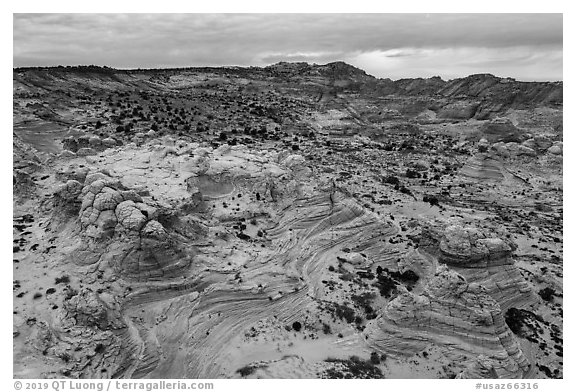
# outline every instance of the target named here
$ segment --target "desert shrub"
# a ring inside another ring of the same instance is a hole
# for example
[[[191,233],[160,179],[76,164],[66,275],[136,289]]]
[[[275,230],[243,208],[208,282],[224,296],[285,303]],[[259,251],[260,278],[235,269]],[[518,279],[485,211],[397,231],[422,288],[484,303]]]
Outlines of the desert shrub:
[[[538,292],[542,299],[549,302],[553,300],[553,298],[556,294],[555,290],[551,288],[547,287]]]
[[[244,366],[236,371],[236,373],[238,373],[243,377],[253,374],[256,369],[256,367],[252,366]]]
[[[505,317],[505,321],[511,331],[515,334],[520,334],[522,329],[523,323],[523,317],[522,313],[519,309],[511,308],[506,311]]]
[[[356,356],[351,356],[348,360],[329,358],[324,361],[340,365],[327,370],[324,374],[324,378],[343,379],[380,379],[384,378],[382,371],[371,362],[363,360]]]
[[[437,197],[435,196],[424,195],[423,200],[424,202],[428,202],[430,205],[434,205],[439,206],[439,201]]]
[[[370,271],[357,271],[357,275],[361,278],[364,279],[371,280],[375,278],[375,275]]]
[[[70,282],[70,278],[66,275],[62,275],[64,276],[58,277],[55,280],[55,284],[59,284],[61,283],[68,284]]]
[[[543,333],[542,328],[537,324],[544,321],[542,317],[530,311],[524,309],[510,308],[505,312],[505,322],[513,333],[517,335],[525,338],[531,341],[535,341],[536,338]]]
[[[397,177],[393,176],[387,176],[383,178],[383,182],[388,184],[395,185],[399,185],[400,183],[399,179]]]
[[[251,239],[252,238],[248,235],[244,233],[240,232],[238,234],[237,232],[237,237],[243,240],[247,241]]]
[[[400,186],[399,189],[400,192],[408,195],[412,195],[411,191],[406,187],[404,186]]]
[[[334,303],[330,309],[336,317],[340,319],[340,320],[344,320],[348,323],[353,323],[356,317],[354,309],[350,308],[349,306],[340,304]]]
[[[71,357],[69,353],[62,353],[57,356],[64,361],[66,363],[68,363],[70,361]]]
[[[378,282],[374,283],[374,286],[379,289],[380,295],[386,297],[386,298],[390,298],[392,292],[396,287],[397,284],[395,280],[386,275],[382,275],[378,275],[377,281]]]
[[[409,178],[420,178],[421,175],[416,171],[412,169],[407,169],[406,172],[406,177]]]
[[[358,306],[366,310],[367,313],[372,313],[372,309],[371,305],[376,296],[376,294],[372,292],[364,292],[364,293],[357,295],[352,295],[351,298]]]
[[[245,377],[254,373],[257,369],[266,367],[266,365],[247,365],[237,370],[236,373],[238,373],[243,377]]]
[[[402,282],[414,284],[415,283],[419,280],[419,276],[413,271],[411,270],[407,270],[403,272],[394,271],[390,272],[387,273],[393,278],[402,281]]]

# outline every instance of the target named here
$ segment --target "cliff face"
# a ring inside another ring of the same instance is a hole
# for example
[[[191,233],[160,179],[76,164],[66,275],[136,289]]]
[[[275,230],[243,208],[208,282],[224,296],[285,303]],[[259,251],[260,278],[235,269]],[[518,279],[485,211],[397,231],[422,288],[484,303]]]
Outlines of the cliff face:
[[[491,118],[493,113],[502,113],[509,109],[532,109],[538,107],[544,107],[561,108],[563,103],[563,82],[519,82],[514,80],[498,78],[491,75],[474,75],[466,78],[449,81],[437,94],[452,98],[465,97],[479,102],[473,117],[480,120]]]

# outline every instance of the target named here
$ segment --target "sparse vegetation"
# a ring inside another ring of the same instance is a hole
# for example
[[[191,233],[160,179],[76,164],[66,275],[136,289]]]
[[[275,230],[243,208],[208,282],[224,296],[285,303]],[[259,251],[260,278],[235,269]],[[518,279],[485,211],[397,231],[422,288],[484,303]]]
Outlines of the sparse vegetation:
[[[247,365],[243,367],[236,370],[236,374],[237,373],[241,375],[241,377],[246,377],[254,373],[257,369],[261,368],[265,368],[268,366],[264,365]]]
[[[70,279],[69,276],[65,275],[64,275],[60,277],[55,279],[55,284],[66,284],[70,283]]]
[[[384,378],[382,371],[371,362],[363,360],[356,356],[352,356],[347,359],[340,359],[330,358],[326,359],[326,362],[337,365],[325,371],[322,378],[341,379],[379,379]]]
[[[436,78],[395,81],[374,78],[341,65],[318,66],[299,63],[266,67],[194,68],[179,70],[115,70],[97,67],[14,70],[14,243],[14,314],[26,322],[14,332],[16,351],[30,342],[66,370],[53,373],[69,377],[115,377],[123,374],[105,359],[121,352],[126,331],[146,343],[157,338],[159,357],[144,361],[134,374],[146,378],[154,365],[170,371],[172,325],[189,325],[190,339],[205,342],[206,358],[215,358],[209,350],[222,330],[244,332],[228,346],[245,354],[257,343],[284,341],[295,353],[303,346],[321,350],[336,339],[351,345],[350,353],[365,353],[353,345],[356,337],[369,340],[381,321],[404,323],[406,317],[422,317],[410,308],[410,295],[395,296],[411,290],[417,307],[439,293],[430,286],[440,265],[479,272],[496,257],[506,273],[485,274],[482,292],[446,297],[429,308],[454,318],[454,334],[482,332],[482,324],[491,328],[497,317],[469,317],[468,311],[489,314],[498,309],[487,296],[492,296],[506,311],[504,320],[520,342],[528,346],[539,376],[561,377],[563,297],[562,282],[562,84],[533,85],[482,75],[449,82]],[[385,367],[386,355],[367,351],[364,356],[326,360],[328,371],[320,376],[332,378],[382,378],[383,369],[393,377],[397,360]],[[412,371],[450,362],[440,350],[428,345],[408,359]],[[518,136],[516,145],[498,141],[501,133],[483,134],[483,129],[500,117],[515,119],[505,127]],[[519,244],[521,251],[491,253],[498,243],[467,244],[465,238],[482,238],[482,233]],[[427,329],[427,318],[400,325],[406,333],[386,337],[404,347],[413,327],[432,335],[449,332]],[[128,233],[116,210],[118,201],[130,202],[138,228]],[[543,298],[520,310],[520,275]],[[54,334],[44,314],[52,309],[66,314],[66,324]],[[240,377],[258,376],[270,357],[235,370]],[[448,242],[444,225],[469,225],[472,230]],[[481,353],[491,356],[493,348],[472,341],[464,350],[473,357]],[[454,378],[462,369],[460,362],[451,368],[426,370]],[[27,153],[28,139],[43,136],[32,145],[41,153]],[[477,139],[487,137],[489,149],[480,148]],[[405,313],[392,311],[402,299]],[[501,369],[513,369],[503,356]],[[15,351],[16,362],[28,356]],[[93,211],[79,211],[91,202]],[[72,233],[76,237],[62,240],[61,235]],[[99,180],[99,172],[113,180]],[[164,301],[150,308],[148,301]]]
[[[380,356],[376,352],[372,352],[370,356],[370,362],[375,365],[379,365],[381,362]]]
[[[555,290],[551,288],[547,287],[538,292],[538,293],[543,300],[549,302],[553,301],[553,299],[556,294]]]

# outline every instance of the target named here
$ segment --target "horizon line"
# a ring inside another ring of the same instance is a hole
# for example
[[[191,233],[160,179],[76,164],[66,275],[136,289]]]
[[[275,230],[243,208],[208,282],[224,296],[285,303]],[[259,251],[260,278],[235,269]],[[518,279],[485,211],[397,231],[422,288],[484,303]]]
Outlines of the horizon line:
[[[213,69],[237,68],[244,69],[253,69],[251,68],[263,69],[280,64],[306,64],[310,66],[326,66],[331,64],[342,63],[357,69],[365,73],[366,75],[378,80],[389,80],[393,81],[423,79],[438,79],[448,82],[454,80],[463,79],[474,76],[483,75],[491,76],[500,79],[506,79],[524,83],[563,83],[563,79],[557,80],[524,80],[506,76],[498,76],[488,72],[482,73],[476,73],[449,79],[445,79],[438,75],[427,77],[408,77],[396,79],[386,78],[380,78],[370,74],[364,70],[351,64],[341,60],[337,60],[323,64],[315,63],[311,63],[304,61],[281,61],[262,66],[254,65],[212,65],[202,66],[198,65],[192,66],[181,66],[142,68],[118,68],[107,65],[87,64],[63,65],[62,64],[56,65],[22,66],[13,66],[13,71],[20,70],[43,69],[80,68],[84,67],[88,68],[91,67],[107,69],[118,71],[130,71],[134,72],[141,71],[181,70],[192,69],[204,69],[208,68]]]

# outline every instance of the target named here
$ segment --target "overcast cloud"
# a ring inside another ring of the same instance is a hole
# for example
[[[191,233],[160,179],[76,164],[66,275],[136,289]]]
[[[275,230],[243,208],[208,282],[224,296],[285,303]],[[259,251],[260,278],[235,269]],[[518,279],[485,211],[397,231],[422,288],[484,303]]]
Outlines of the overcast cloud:
[[[90,64],[105,65],[118,68],[143,68],[228,65],[261,66],[281,61],[303,61],[321,63],[342,60],[361,68],[374,76],[391,78],[440,76],[447,79],[478,73],[489,73],[525,80],[562,80],[562,14],[179,14],[14,14],[14,67]]]

